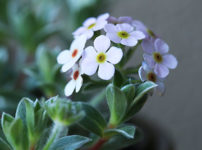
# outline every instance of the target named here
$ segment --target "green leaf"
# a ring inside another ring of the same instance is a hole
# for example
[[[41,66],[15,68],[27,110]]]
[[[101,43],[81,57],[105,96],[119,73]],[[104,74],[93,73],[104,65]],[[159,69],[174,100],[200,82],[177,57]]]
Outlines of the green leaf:
[[[127,100],[124,93],[118,88],[116,87],[111,84],[111,85],[108,86],[106,90],[106,95],[107,101],[110,111],[110,124],[113,125],[118,125],[121,121],[121,120],[125,114],[127,106]]]
[[[125,80],[124,77],[120,71],[116,70],[114,76],[113,81],[113,85],[118,86],[116,87],[121,87]]]
[[[109,129],[105,130],[105,136],[110,136],[111,138],[111,136],[119,134],[129,139],[133,139],[135,134],[136,128],[136,127],[129,125],[125,125],[119,128],[111,129]]]
[[[136,103],[138,103],[136,102],[140,99],[151,90],[157,86],[154,82],[148,81],[145,82],[141,84],[137,87],[136,94],[134,95],[136,95],[131,105],[132,106]]]
[[[11,150],[10,146],[1,138],[0,139],[0,148],[3,150]]]
[[[127,84],[129,85],[125,85],[125,86],[121,88],[121,90],[125,95],[127,99],[128,105],[129,107],[131,103],[134,99],[135,95],[135,93],[136,89],[134,84]]]
[[[28,98],[22,98],[17,107],[16,114],[15,113],[15,118],[21,118],[24,124],[26,124],[26,107],[24,101],[24,100]]]
[[[125,137],[125,136],[118,135],[111,138],[102,146],[100,150],[119,150],[135,144],[141,140],[142,136],[141,132],[138,129],[135,134],[135,135],[134,139],[130,139]]]
[[[55,60],[53,59],[51,55],[45,47],[41,45],[41,46],[38,47],[36,54],[36,60],[38,67],[43,79],[46,83],[52,83],[54,79],[53,74],[52,76],[52,71],[54,64],[56,64]]]
[[[103,136],[103,132],[107,125],[107,124],[103,117],[102,116],[96,109],[89,105],[88,104],[82,103],[82,109],[84,110],[85,114],[85,116],[79,123],[82,127],[90,131],[99,136]]]
[[[50,149],[51,150],[75,150],[81,147],[85,144],[89,142],[90,141],[92,141],[89,138],[81,136],[75,135],[71,135],[73,136],[68,136],[61,138],[54,142]]]
[[[6,137],[7,138],[9,137],[6,135],[9,135],[9,130],[10,126],[14,120],[14,119],[11,115],[4,113],[2,115],[1,124],[4,134]]]
[[[32,138],[34,133],[35,128],[36,130],[35,123],[35,119],[34,108],[34,104],[31,100],[27,99],[24,100],[26,107],[26,125],[28,130],[29,136],[29,138]]]
[[[71,100],[62,99],[56,96],[51,98],[47,101],[45,103],[45,109],[47,113],[53,121],[57,124],[61,124],[65,126],[68,126],[72,124],[76,123],[81,120],[84,116],[85,115],[84,112],[81,107],[82,107],[81,103],[75,102],[69,101]]]
[[[145,95],[138,100],[133,106],[134,107],[131,107],[125,116],[123,120],[124,121],[126,121],[133,117],[137,112],[139,112],[144,105],[146,101],[148,98],[148,94]]]
[[[24,150],[28,149],[28,139],[26,129],[23,124],[22,120],[19,118],[17,119],[15,119],[12,124],[11,123],[9,134],[11,135],[9,135],[11,140],[10,143],[12,143],[13,147],[15,147],[17,149],[26,149]]]
[[[148,81],[146,82],[145,82],[139,85],[136,89],[137,89],[136,92],[134,100],[132,101],[124,118],[123,117],[123,121],[129,120],[132,117],[138,112],[139,112],[145,103],[148,97],[148,92],[157,86],[155,83]]]

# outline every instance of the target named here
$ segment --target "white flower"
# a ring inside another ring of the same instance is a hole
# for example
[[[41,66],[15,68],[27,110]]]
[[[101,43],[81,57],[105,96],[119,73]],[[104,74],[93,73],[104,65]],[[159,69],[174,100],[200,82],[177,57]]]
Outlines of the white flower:
[[[130,24],[124,23],[115,25],[111,24],[107,24],[104,28],[104,29],[106,33],[106,37],[107,35],[110,39],[111,40],[116,43],[120,43],[124,45],[133,47],[134,46],[139,42],[137,41],[145,38],[145,35],[140,31],[136,31],[135,32],[134,27],[133,28]]]
[[[57,60],[58,63],[63,65],[62,68],[62,72],[66,72],[67,71],[71,68],[73,67],[73,66],[78,60],[81,56],[83,52],[83,50],[85,46],[86,41],[86,39],[87,41],[86,36],[81,36],[77,38],[76,38],[72,43],[70,47],[70,50],[64,50],[58,55]]]
[[[71,76],[72,79],[69,81],[65,87],[64,91],[66,96],[70,96],[73,92],[75,88],[77,93],[79,91],[81,87],[83,82],[83,78],[81,77],[81,73],[80,69],[76,63],[73,67],[73,70]]]
[[[74,37],[76,37],[82,35],[86,35],[89,40],[92,36],[93,38],[94,32],[95,31],[97,31],[103,29],[106,24],[107,24],[107,20],[109,16],[109,15],[110,14],[107,13],[103,14],[99,16],[97,17],[99,18],[91,17],[84,21],[83,26],[78,28],[75,32],[73,32]]]
[[[108,80],[112,78],[114,74],[115,70],[115,68],[113,64],[115,64],[119,63],[123,55],[123,53],[121,49],[113,46],[110,49],[110,42],[109,38],[103,35],[101,35],[95,39],[94,42],[94,47],[90,46],[85,49],[85,52],[83,58],[82,56],[81,66],[82,72],[90,76],[94,74],[99,66],[98,73],[98,75],[101,79],[106,80]]]

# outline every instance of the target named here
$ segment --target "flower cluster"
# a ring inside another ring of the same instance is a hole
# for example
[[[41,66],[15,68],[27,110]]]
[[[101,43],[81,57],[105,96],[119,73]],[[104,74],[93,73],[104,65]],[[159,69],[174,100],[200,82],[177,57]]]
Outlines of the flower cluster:
[[[142,40],[142,46],[144,53],[143,55],[144,61],[139,69],[139,75],[141,80],[144,81],[148,80],[151,81],[155,82],[158,86],[156,90],[160,95],[164,94],[165,90],[165,87],[163,82],[168,75],[169,73],[169,69],[175,69],[177,66],[177,62],[178,64],[176,57],[171,54],[167,53],[169,52],[169,46],[161,39],[149,29],[140,21],[135,20],[132,23],[136,28],[137,29],[141,31],[145,34],[146,38]]]
[[[118,65],[125,56],[127,49],[134,48],[138,43],[142,43],[142,47],[144,51],[144,56],[143,54],[144,61],[142,65],[139,70],[139,75],[142,81],[151,80],[159,85],[157,89],[163,93],[164,86],[162,81],[169,74],[169,69],[173,69],[177,66],[177,62],[176,58],[172,55],[167,53],[169,49],[167,44],[163,41],[155,36],[141,21],[134,20],[130,17],[121,17],[117,18],[113,17],[107,13],[101,15],[96,18],[95,17],[91,17],[84,21],[83,26],[78,28],[77,30],[73,32],[74,40],[71,45],[69,50],[64,50],[59,54],[57,59],[58,63],[62,65],[62,72],[65,72],[71,69],[72,70],[71,79],[67,84],[65,88],[65,95],[69,96],[73,93],[74,89],[78,92],[82,86],[83,82],[82,74],[90,76],[94,75],[97,72],[99,78],[103,80],[110,80],[114,75]]]

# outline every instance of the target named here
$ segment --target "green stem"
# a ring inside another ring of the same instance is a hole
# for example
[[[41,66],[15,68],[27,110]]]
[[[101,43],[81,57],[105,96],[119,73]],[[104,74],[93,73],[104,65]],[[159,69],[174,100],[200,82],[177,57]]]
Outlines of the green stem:
[[[53,129],[52,127],[52,131],[48,140],[46,143],[46,144],[43,149],[44,150],[49,150],[49,149],[51,145],[55,140],[59,138],[60,135],[64,128],[65,127],[59,124],[54,124]]]

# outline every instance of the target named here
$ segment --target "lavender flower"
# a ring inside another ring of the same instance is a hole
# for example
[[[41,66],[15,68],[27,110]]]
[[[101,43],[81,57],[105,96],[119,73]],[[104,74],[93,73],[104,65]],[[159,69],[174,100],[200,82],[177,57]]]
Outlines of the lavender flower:
[[[105,33],[106,31],[106,36],[110,38],[110,40],[114,42],[115,43],[120,43],[124,45],[132,47],[136,45],[138,42],[138,40],[141,40],[145,38],[145,35],[140,31],[135,31],[133,27],[129,24],[125,23],[121,24],[114,25],[112,24],[108,24],[104,27]]]
[[[175,69],[177,65],[177,60],[174,55],[168,54],[169,48],[169,46],[162,40],[158,38],[156,39],[147,39],[142,42],[142,46],[145,53],[143,55],[144,61],[148,64],[150,68],[154,68],[154,70],[155,74],[159,76],[161,78],[165,78],[169,73],[169,69]]]
[[[133,20],[132,17],[127,16],[123,16],[118,18],[116,18],[112,16],[111,16],[107,19],[108,23],[115,24],[119,24],[126,23],[131,24]]]
[[[151,68],[144,62],[143,62],[141,67],[140,67],[138,72],[139,74],[140,79],[143,81],[151,81],[157,84],[158,85],[155,90],[159,95],[163,95],[165,91],[165,86],[163,82],[163,79],[158,77],[156,73],[154,72],[152,68]]]

